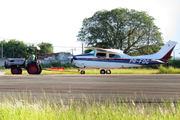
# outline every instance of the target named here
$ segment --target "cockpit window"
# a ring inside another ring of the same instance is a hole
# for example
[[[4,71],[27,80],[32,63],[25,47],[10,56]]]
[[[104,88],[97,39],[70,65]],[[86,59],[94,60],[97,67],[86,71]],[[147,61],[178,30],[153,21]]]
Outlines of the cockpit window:
[[[94,56],[95,52],[94,49],[93,51],[92,51],[88,53]]]
[[[115,54],[109,54],[109,58],[121,58],[119,55]]]

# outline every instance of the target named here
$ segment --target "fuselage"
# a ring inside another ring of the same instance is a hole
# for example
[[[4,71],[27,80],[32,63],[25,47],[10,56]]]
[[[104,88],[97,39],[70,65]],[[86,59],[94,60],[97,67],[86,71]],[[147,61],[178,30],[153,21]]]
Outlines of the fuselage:
[[[95,54],[85,54],[73,56],[73,59],[75,63],[78,67],[84,67],[101,68],[111,68],[128,67],[135,67],[147,65],[162,64],[158,62],[160,61],[156,61],[152,59],[146,58],[140,57],[142,58],[136,57],[132,57],[124,54],[118,53],[114,54],[115,56],[114,58],[110,56],[114,55],[112,54],[106,53],[106,56],[102,57],[98,56],[98,54],[96,54],[100,52],[96,52]]]

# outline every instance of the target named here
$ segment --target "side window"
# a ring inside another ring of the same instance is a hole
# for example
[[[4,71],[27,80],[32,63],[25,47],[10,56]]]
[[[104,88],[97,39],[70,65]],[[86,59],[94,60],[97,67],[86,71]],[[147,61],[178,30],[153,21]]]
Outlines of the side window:
[[[109,54],[109,58],[121,58],[119,55],[113,54]]]
[[[106,58],[106,53],[98,53],[97,52],[96,57],[101,58]]]

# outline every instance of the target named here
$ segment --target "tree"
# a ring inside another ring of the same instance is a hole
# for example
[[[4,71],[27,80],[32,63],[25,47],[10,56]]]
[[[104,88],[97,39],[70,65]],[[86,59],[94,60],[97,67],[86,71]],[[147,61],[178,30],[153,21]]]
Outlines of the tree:
[[[84,42],[88,45],[92,46],[96,46],[106,48],[110,48],[119,49],[123,50],[125,54],[132,54],[135,50],[137,53],[144,54],[148,54],[144,52],[139,52],[143,49],[139,49],[141,48],[146,49],[147,52],[147,47],[148,39],[149,41],[149,46],[153,46],[155,45],[159,48],[155,50],[151,50],[152,48],[153,47],[149,47],[149,51],[157,52],[163,44],[161,34],[161,32],[159,32],[159,28],[153,23],[154,19],[153,17],[148,15],[146,12],[126,9],[122,8],[118,8],[110,11],[104,10],[96,12],[92,17],[84,19],[82,27],[78,34],[78,41]]]
[[[37,45],[42,49],[39,51],[39,55],[45,55],[43,54],[53,53],[53,45],[51,43],[47,43],[43,42]]]
[[[28,46],[28,45],[23,42],[24,41],[20,41],[13,39],[12,39],[7,42],[4,39],[3,42],[3,56],[6,58],[30,58],[30,53],[33,52],[35,53],[35,49],[29,48],[31,49],[27,49],[23,47]],[[47,53],[53,53],[53,48],[52,44],[48,43],[43,43],[43,42],[37,45],[42,49],[39,51],[40,55],[43,55]],[[34,47],[33,43],[31,46],[30,44],[29,47]],[[1,47],[1,43],[0,41],[0,45]],[[0,54],[1,56],[1,51]]]
[[[16,39],[12,39],[7,42],[4,40],[3,41],[3,57],[8,58],[28,58],[30,55],[30,53],[28,53],[28,51],[23,47],[28,45],[26,44],[22,41],[14,40]],[[32,52],[34,51],[32,50],[29,51]],[[0,44],[1,46],[1,42]]]

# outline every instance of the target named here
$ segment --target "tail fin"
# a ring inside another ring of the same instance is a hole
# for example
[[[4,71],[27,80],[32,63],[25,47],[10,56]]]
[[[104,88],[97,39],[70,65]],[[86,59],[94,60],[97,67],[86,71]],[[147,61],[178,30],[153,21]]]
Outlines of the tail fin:
[[[156,59],[159,59],[164,62],[167,62],[170,57],[171,54],[173,50],[177,43],[178,42],[172,41],[168,41],[158,52],[153,55]]]

